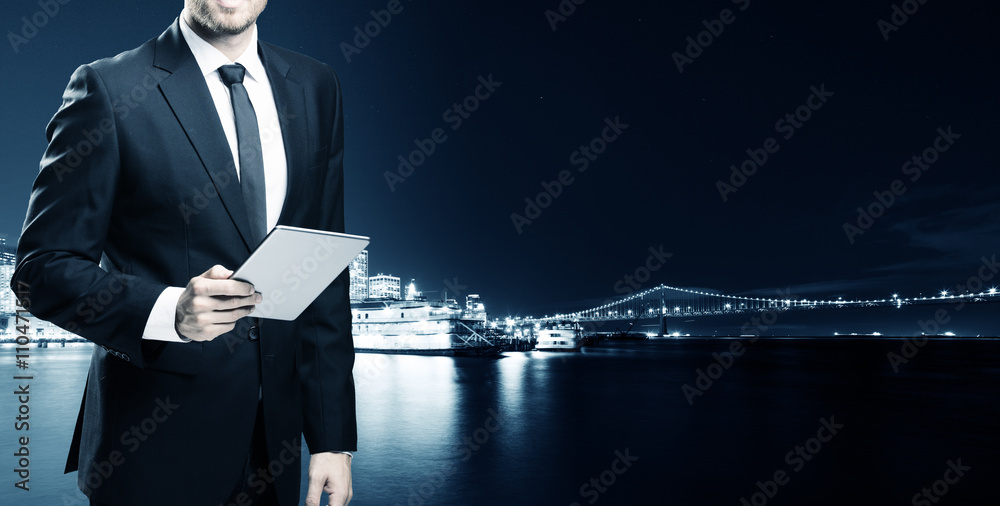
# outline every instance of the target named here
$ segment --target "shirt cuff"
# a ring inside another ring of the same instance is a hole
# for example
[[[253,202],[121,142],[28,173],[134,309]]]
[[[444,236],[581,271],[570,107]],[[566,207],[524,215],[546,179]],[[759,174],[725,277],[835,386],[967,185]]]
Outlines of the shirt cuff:
[[[337,453],[346,454],[350,456],[353,461],[353,453],[349,451],[331,451],[331,453]]]
[[[188,342],[191,340],[177,334],[175,327],[176,309],[180,297],[183,293],[184,288],[176,287],[169,287],[163,290],[157,299],[148,318],[143,334],[142,339],[172,342]]]

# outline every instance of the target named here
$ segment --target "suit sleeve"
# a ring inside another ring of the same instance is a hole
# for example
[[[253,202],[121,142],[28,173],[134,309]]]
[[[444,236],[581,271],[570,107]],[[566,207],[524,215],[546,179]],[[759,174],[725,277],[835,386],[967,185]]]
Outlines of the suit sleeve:
[[[353,377],[354,354],[349,293],[349,272],[345,269],[306,311],[300,324],[303,329],[301,374],[304,397],[304,434],[311,454],[330,451],[355,451],[357,444],[357,431],[355,397]],[[332,77],[332,85],[336,91],[334,120],[329,159],[324,179],[324,196],[318,207],[322,213],[320,221],[321,227],[331,231],[344,232],[344,208],[343,159],[344,151],[343,108],[339,82],[332,70],[326,67]]]
[[[142,367],[141,337],[154,302],[167,285],[101,268],[118,182],[121,172],[114,110],[104,83],[96,70],[86,65],[76,69],[64,93],[62,104],[46,128],[48,144],[32,189],[25,221],[17,249],[17,261],[11,285],[33,315],[103,346],[113,355]]]

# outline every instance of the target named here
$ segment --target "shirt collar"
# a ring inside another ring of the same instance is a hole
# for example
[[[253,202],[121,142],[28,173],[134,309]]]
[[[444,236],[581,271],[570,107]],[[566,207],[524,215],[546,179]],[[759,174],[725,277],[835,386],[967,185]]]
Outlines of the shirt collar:
[[[223,65],[238,63],[244,66],[249,77],[258,82],[265,81],[266,77],[265,69],[257,51],[258,41],[257,26],[253,25],[250,43],[245,51],[234,62],[229,60],[225,55],[196,33],[186,22],[183,10],[179,22],[180,30],[184,39],[192,52],[204,76],[208,76],[213,73],[217,73],[218,68]]]

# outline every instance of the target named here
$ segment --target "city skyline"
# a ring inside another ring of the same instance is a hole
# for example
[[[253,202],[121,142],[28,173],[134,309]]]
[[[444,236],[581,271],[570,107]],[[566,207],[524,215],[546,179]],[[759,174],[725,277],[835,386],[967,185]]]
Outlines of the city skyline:
[[[654,335],[662,331],[656,311],[658,294],[662,292],[670,294],[662,300],[667,332],[676,336],[734,336],[748,334],[782,336],[833,336],[842,335],[905,336],[930,333],[946,335],[973,336],[993,335],[1000,331],[992,318],[998,287],[970,277],[970,285],[928,294],[898,294],[870,299],[854,298],[792,298],[788,291],[760,297],[739,296],[698,289],[660,285],[616,297],[610,297],[593,307],[576,307],[560,312],[538,312],[517,315],[499,312],[487,313],[481,294],[469,293],[465,295],[418,291],[415,277],[404,287],[400,277],[380,272],[367,277],[370,254],[366,248],[348,265],[352,303],[380,301],[453,301],[468,312],[479,312],[496,322],[526,319],[537,321],[546,318],[569,319],[583,322],[590,331],[626,328]],[[9,318],[15,311],[16,298],[7,286],[14,269],[14,255],[0,252],[0,329],[10,330]],[[997,271],[984,263],[980,271],[988,275]],[[795,314],[797,309],[820,310],[815,314]],[[37,330],[44,334],[47,324],[38,321]],[[850,314],[849,323],[839,324],[845,314]],[[4,246],[4,238],[0,237],[0,251]],[[636,297],[642,297],[641,303],[635,304]]]

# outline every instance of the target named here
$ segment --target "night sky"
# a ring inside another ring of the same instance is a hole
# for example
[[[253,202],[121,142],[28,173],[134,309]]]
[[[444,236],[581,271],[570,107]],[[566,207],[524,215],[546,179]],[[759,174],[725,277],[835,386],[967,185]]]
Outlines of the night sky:
[[[329,63],[341,77],[345,96],[347,232],[371,236],[370,274],[391,273],[427,292],[480,293],[492,314],[533,314],[584,309],[616,295],[615,285],[647,262],[651,248],[671,255],[640,287],[662,284],[770,296],[787,287],[794,298],[926,296],[967,282],[1000,248],[1000,176],[997,161],[1000,62],[994,24],[1000,17],[1000,3],[929,1],[893,25],[893,2],[775,2],[731,0],[673,2],[589,0],[558,20],[559,1],[522,2],[408,1],[366,45],[345,57],[344,48],[388,1],[285,2],[273,0],[258,21],[260,38]],[[182,2],[71,1],[48,17],[35,0],[6,0],[0,18],[6,44],[0,47],[3,175],[0,191],[0,230],[12,244],[19,234],[33,177],[45,145],[44,131],[76,66],[135,47],[161,33],[181,11]],[[766,161],[747,177],[732,178],[732,168],[752,157]],[[607,122],[620,124],[614,142],[597,142]],[[423,162],[399,177],[399,156]],[[431,155],[410,157],[416,142],[435,148]],[[882,213],[875,192],[887,202],[895,180],[897,193]],[[936,161],[922,169],[911,158],[924,154]],[[538,199],[561,175],[568,184]],[[874,209],[877,219],[859,218],[858,207]],[[23,24],[34,17],[46,22],[34,32]],[[546,206],[526,214],[526,198]],[[579,148],[604,150],[588,158]]]

